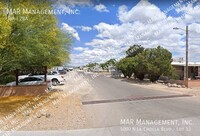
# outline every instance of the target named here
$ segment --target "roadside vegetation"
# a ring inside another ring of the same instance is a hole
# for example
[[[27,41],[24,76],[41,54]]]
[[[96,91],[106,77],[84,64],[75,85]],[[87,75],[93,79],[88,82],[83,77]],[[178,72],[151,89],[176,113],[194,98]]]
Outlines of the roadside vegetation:
[[[117,62],[115,59],[111,59],[105,62],[106,63],[102,63],[101,62],[100,67],[103,67],[101,68],[108,71],[109,67],[110,66],[115,66]]]
[[[130,78],[134,73],[134,77],[139,79],[142,80],[144,79],[145,75],[148,75],[148,77],[150,80],[150,81],[154,82],[158,80],[160,76],[166,76],[174,78],[176,74],[175,75],[175,70],[172,66],[171,64],[172,60],[172,55],[168,50],[163,48],[160,46],[159,46],[156,48],[148,48],[146,49],[144,48],[140,45],[132,45],[126,52],[127,56],[119,61],[118,65],[117,65],[120,70],[121,70],[125,77],[127,76]],[[129,75],[127,75],[127,72],[129,72]]]
[[[146,48],[146,49],[140,45],[132,45],[126,52],[126,57],[123,58],[117,62],[115,59],[111,59],[105,62],[100,64],[96,63],[91,63],[85,66],[90,68],[91,69],[96,66],[100,67],[104,70],[108,70],[109,66],[113,66],[117,68],[117,69],[121,71],[125,78],[127,77],[130,78],[133,76],[137,79],[142,80],[146,77],[152,82],[154,82],[158,80],[161,76],[164,76],[175,79],[177,78],[176,72],[172,65],[171,66],[172,58],[172,54],[168,50],[163,48],[164,47],[159,46],[156,48]]]
[[[56,17],[52,14],[21,14],[14,11],[10,12],[5,12],[0,14],[0,78],[0,83],[8,82],[14,79],[14,75],[13,71],[16,69],[24,69],[28,67],[37,66],[46,66],[49,68],[57,65],[61,65],[69,60],[69,54],[71,42],[71,36],[68,34],[63,32],[58,26]],[[46,0],[37,1],[37,2],[30,0],[12,0],[10,1],[4,0],[0,2],[0,9],[33,9],[37,10],[46,9],[52,9],[51,3]]]
[[[88,67],[90,69],[88,70],[92,70],[94,67],[98,66],[103,69],[103,70],[108,71],[110,66],[116,66],[117,62],[116,59],[110,59],[106,61],[106,62],[98,64],[99,63],[90,63],[84,66],[84,67]]]
[[[142,80],[144,79],[145,75],[148,75],[148,77],[150,80],[150,81],[154,82],[158,80],[160,76],[166,76],[174,78],[176,76],[175,71],[171,64],[172,60],[172,55],[168,50],[163,48],[160,46],[159,46],[156,48],[148,48],[146,49],[144,48],[140,45],[132,45],[126,52],[127,56],[119,61],[117,65],[117,66],[122,72],[125,77],[127,76],[130,78],[134,73],[134,77],[139,79]]]

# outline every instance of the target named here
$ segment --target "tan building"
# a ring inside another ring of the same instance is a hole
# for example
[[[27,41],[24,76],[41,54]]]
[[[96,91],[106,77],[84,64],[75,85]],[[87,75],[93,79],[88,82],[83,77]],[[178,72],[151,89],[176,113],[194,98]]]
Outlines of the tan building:
[[[189,62],[188,65],[188,79],[191,80],[200,79],[200,62]],[[180,80],[184,80],[186,76],[186,64],[182,62],[173,62],[171,63],[172,65],[176,70]]]

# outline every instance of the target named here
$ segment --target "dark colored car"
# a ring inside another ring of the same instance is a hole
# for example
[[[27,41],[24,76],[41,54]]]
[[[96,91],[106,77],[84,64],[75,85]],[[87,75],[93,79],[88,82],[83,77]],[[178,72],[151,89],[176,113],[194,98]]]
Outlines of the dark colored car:
[[[59,74],[63,75],[67,73],[65,70],[58,70]]]

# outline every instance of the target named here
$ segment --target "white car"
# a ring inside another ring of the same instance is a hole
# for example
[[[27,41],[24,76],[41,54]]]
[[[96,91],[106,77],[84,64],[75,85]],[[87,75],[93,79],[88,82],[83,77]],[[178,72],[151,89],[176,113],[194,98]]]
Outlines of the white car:
[[[26,77],[22,79],[19,79],[18,85],[20,86],[27,85],[41,85],[45,83],[43,78],[32,76],[28,76],[30,77]],[[10,86],[16,86],[16,82],[15,81],[13,82],[8,83],[5,85]],[[50,82],[48,82],[48,89],[50,89],[52,85],[52,83]]]
[[[52,71],[47,74],[49,75],[59,75],[59,72],[57,71]]]
[[[53,86],[60,85],[61,85],[65,84],[65,80],[64,76],[59,74],[60,73],[56,74],[51,72],[52,73],[48,73],[47,76],[47,81],[51,82]],[[37,75],[27,74],[29,75],[24,75],[18,76],[19,81],[20,80],[28,77],[36,77],[44,79],[44,75]]]
[[[53,82],[52,83],[53,86],[60,85],[61,85],[65,84],[65,79],[63,75],[56,74],[58,75],[53,75],[47,74],[47,81]],[[44,78],[44,75],[34,75],[34,77],[37,77]]]
[[[47,75],[47,81],[51,81],[53,83],[51,84],[55,86],[56,85],[61,85],[65,84],[65,80],[64,76],[60,75]]]

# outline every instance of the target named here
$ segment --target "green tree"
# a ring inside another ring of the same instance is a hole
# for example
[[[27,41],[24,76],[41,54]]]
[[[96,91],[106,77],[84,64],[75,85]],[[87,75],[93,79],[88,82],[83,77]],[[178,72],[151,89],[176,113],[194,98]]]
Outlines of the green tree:
[[[111,66],[111,65],[114,66],[115,66],[117,61],[115,59],[111,59],[106,62],[106,63]]]
[[[54,14],[18,14],[13,12],[8,14],[2,15],[1,13],[0,20],[0,56],[1,60],[0,64],[1,68],[0,75],[7,73],[17,68],[21,69],[22,68],[33,66],[46,66],[51,67],[56,65],[60,65],[68,61],[69,61],[69,51],[71,43],[71,38],[69,34],[62,32],[60,28],[58,28],[57,20]],[[29,0],[23,1],[25,0],[11,0],[10,2],[6,1],[1,1],[0,6],[5,8],[8,4],[10,9],[23,9],[46,10],[52,10],[51,3],[48,2],[48,0],[35,1]]]
[[[7,41],[9,36],[11,32],[11,24],[8,20],[6,16],[7,15],[3,15],[2,10],[0,12],[0,71],[2,70],[3,66],[7,64],[9,62],[5,61],[10,57],[10,54],[8,54],[6,49],[7,45]],[[7,7],[4,6],[6,5],[1,2],[0,3],[0,9],[3,9]]]
[[[168,50],[163,48],[159,46],[156,48],[146,49],[147,56],[146,54],[147,60],[148,76],[150,80],[150,81],[154,82],[158,80],[161,75],[163,75],[170,76],[173,72],[173,68],[171,64],[172,60],[172,55]]]
[[[147,64],[148,62],[146,56],[147,56],[146,51],[144,51],[140,53],[134,57],[134,64],[135,62],[134,71],[134,76],[139,79],[142,80],[144,79],[145,74],[147,74],[147,69],[148,71]]]
[[[99,64],[97,63],[90,63],[85,66],[87,67],[92,68],[97,65]]]
[[[135,62],[134,64],[134,58],[132,57],[127,57],[129,58],[124,58],[119,61],[117,65],[118,69],[121,70],[122,74],[123,72],[124,77],[127,77],[128,75],[129,79],[132,75],[134,71],[134,66]]]
[[[138,54],[142,52],[143,52],[144,48],[140,45],[134,45],[130,47],[129,48],[126,52],[127,57],[134,57]]]
[[[111,59],[105,62],[106,63],[102,63],[99,65],[103,68],[101,69],[107,69],[108,71],[108,67],[111,66],[115,66],[117,62],[115,59]]]

